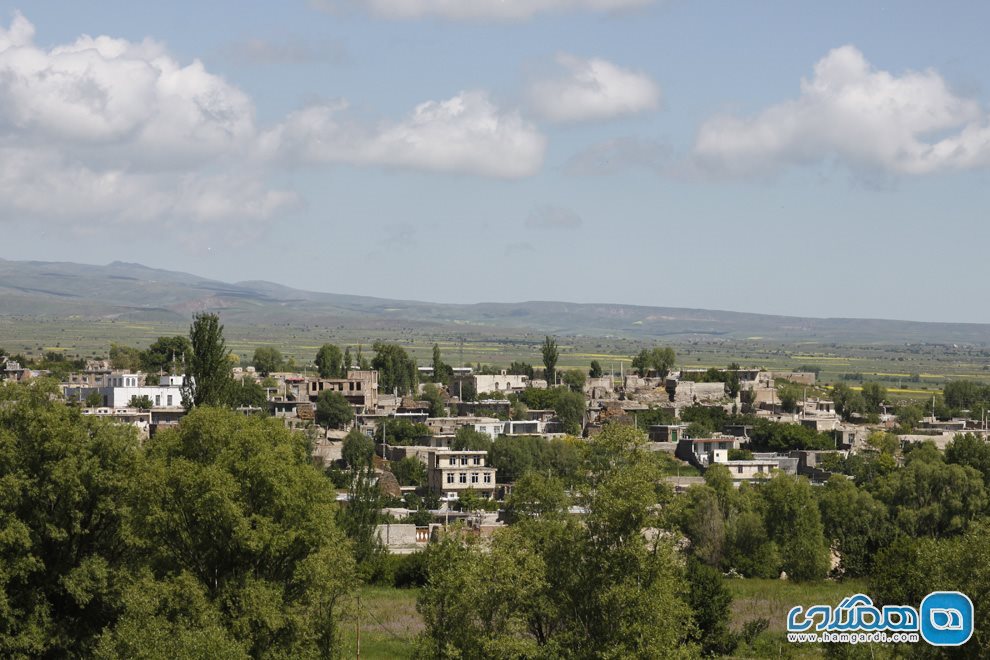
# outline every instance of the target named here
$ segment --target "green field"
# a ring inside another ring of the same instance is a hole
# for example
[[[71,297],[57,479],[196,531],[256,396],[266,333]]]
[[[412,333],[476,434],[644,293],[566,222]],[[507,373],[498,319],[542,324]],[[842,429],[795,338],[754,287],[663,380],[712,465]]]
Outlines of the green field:
[[[812,583],[801,583],[784,580],[749,578],[751,579],[726,579],[733,596],[732,615],[732,627],[738,629],[746,622],[758,618],[765,618],[769,620],[769,631],[785,631],[787,612],[796,605],[809,606],[816,604],[837,604],[845,597],[866,591],[867,584],[861,580],[824,581]]]
[[[342,623],[344,644],[342,658],[357,658],[357,637],[360,628],[360,657],[369,659],[412,658],[417,634],[423,629],[423,622],[416,609],[417,589],[401,589],[365,586],[360,588],[347,616]]]
[[[832,382],[854,374],[868,380],[881,380],[897,399],[927,399],[949,379],[990,380],[990,351],[981,348],[944,345],[848,345],[808,343],[769,343],[759,339],[745,340],[713,339],[702,341],[672,343],[680,366],[696,368],[723,367],[731,362],[774,370],[791,370],[804,366],[819,367],[821,381]],[[341,326],[227,325],[224,331],[230,348],[247,364],[258,346],[275,345],[301,369],[309,368],[319,346],[326,342],[355,346],[361,344],[370,357],[370,345],[377,339],[400,343],[424,365],[430,362],[433,344],[438,342],[446,362],[457,365],[482,363],[505,367],[516,359],[539,365],[542,334],[515,332],[502,336],[480,334],[476,327],[461,336],[449,330],[432,330],[400,324],[360,331]],[[103,320],[65,320],[43,321],[22,317],[0,317],[0,349],[36,357],[45,351],[58,350],[70,356],[98,357],[107,355],[111,341],[144,348],[161,335],[187,334],[189,327],[184,324]],[[560,368],[587,368],[592,360],[599,360],[606,372],[613,370],[616,376],[630,368],[632,356],[653,343],[621,338],[560,337]]]

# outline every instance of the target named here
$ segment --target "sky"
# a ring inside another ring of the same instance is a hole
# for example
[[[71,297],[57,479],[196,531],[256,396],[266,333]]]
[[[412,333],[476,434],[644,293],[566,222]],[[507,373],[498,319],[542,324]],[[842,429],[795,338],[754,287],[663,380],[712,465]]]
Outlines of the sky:
[[[230,281],[267,280],[309,290],[443,302],[554,300],[718,309],[804,316],[988,322],[990,159],[990,4],[979,2],[715,2],[679,0],[309,0],[152,3],[0,0],[0,242],[4,258],[91,263],[134,262]]]

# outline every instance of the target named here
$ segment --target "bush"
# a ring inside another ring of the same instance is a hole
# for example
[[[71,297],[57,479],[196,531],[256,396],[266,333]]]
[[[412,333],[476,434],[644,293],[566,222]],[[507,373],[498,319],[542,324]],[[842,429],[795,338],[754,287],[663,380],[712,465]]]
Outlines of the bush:
[[[425,552],[420,551],[407,555],[400,555],[394,556],[397,560],[394,575],[393,585],[397,588],[406,588],[421,587],[425,585],[428,577]]]

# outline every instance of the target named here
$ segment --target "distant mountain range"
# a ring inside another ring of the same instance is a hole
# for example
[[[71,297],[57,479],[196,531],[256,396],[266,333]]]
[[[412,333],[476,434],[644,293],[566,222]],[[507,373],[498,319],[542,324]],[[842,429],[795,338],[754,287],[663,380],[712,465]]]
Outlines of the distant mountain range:
[[[508,303],[445,304],[304,291],[264,281],[227,283],[178,272],[149,268],[138,264],[117,262],[102,266],[55,262],[0,260],[0,316],[44,318],[115,319],[186,322],[196,310],[220,311],[225,325],[258,324],[338,325],[353,328],[374,328],[398,324],[455,329],[468,333],[530,333],[675,340],[711,338],[867,343],[897,344],[906,342],[990,344],[990,324],[934,323],[869,319],[806,318],[682,308],[653,307],[604,303],[584,304],[549,301]]]

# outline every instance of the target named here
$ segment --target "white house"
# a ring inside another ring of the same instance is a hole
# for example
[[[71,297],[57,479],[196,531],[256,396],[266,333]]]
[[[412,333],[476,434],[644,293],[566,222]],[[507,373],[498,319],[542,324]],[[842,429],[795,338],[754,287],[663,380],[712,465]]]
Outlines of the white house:
[[[182,376],[164,375],[159,378],[159,384],[151,386],[144,384],[145,378],[143,374],[133,374],[123,373],[109,376],[106,386],[64,386],[65,399],[84,401],[91,392],[98,392],[102,398],[101,405],[105,408],[123,408],[128,407],[133,397],[142,397],[147,396],[154,408],[165,408],[182,407]]]

